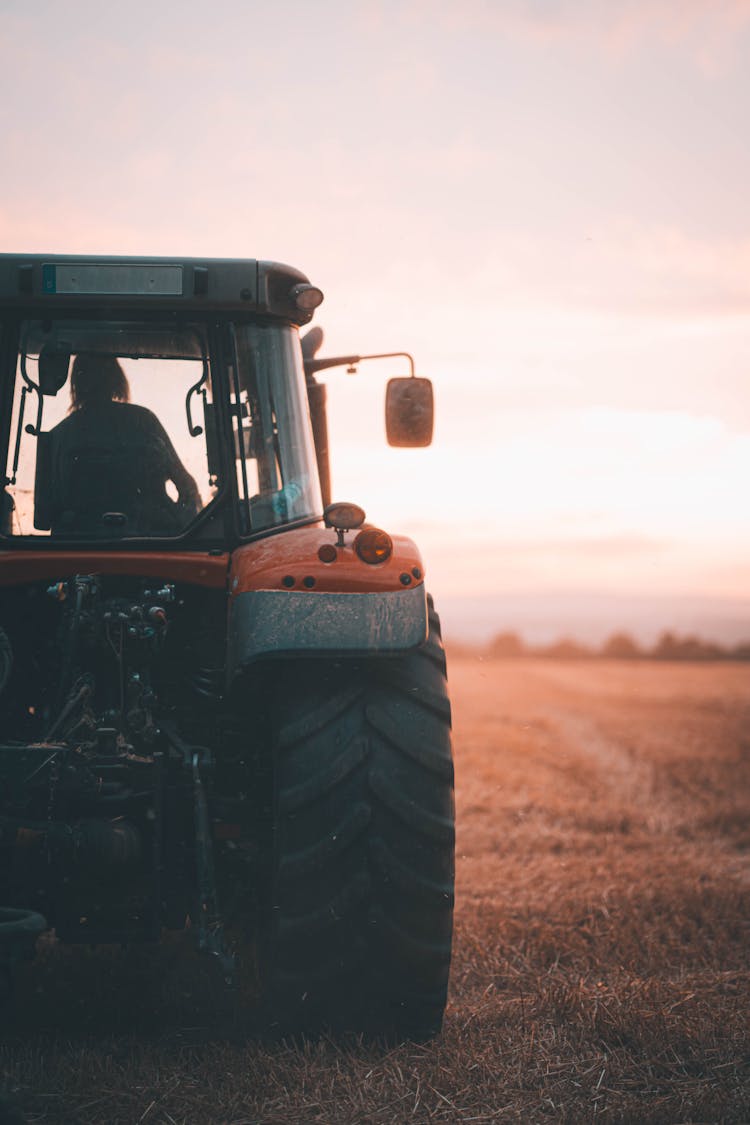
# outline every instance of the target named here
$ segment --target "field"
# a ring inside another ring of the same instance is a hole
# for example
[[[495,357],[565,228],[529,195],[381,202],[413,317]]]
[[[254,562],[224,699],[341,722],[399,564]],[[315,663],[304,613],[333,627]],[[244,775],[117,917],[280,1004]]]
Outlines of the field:
[[[449,673],[454,704],[458,823],[456,938],[450,1004],[442,1037],[431,1044],[393,1046],[327,1038],[303,1044],[272,1043],[240,1033],[231,1007],[210,1002],[211,982],[178,943],[157,954],[49,949],[23,973],[16,1006],[0,1046],[0,1087],[9,1093],[6,1121],[168,1125],[336,1122],[741,1122],[750,1120],[750,908],[750,673],[746,665],[592,661],[488,660],[450,654]]]

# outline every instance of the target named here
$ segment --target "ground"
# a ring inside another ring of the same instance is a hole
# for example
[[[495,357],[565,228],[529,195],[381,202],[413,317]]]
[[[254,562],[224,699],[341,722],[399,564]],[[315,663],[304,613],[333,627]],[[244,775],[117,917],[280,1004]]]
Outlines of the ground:
[[[456,938],[450,999],[443,1035],[433,1043],[392,1045],[326,1038],[306,1043],[274,1043],[240,1033],[230,1005],[209,1001],[212,984],[178,944],[153,953],[47,949],[24,973],[0,1049],[0,1087],[28,1122],[272,1125],[315,1122],[742,1122],[750,1119],[747,1013],[750,1008],[750,814],[750,671],[746,665],[595,661],[485,660],[449,652],[449,676],[454,707],[458,826]]]

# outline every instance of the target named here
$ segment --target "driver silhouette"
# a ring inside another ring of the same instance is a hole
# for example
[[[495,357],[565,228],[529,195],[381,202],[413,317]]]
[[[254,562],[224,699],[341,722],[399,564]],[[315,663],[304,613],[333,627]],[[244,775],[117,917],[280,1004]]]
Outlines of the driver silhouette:
[[[129,402],[130,390],[126,375],[115,355],[78,354],[73,363],[70,382],[71,404],[68,416],[48,433],[40,435],[38,455],[46,470],[37,474],[35,525],[59,535],[92,536],[176,534],[202,506],[196,483],[183,465],[158,417],[149,409]],[[178,500],[174,501],[165,489],[170,480],[177,490]]]

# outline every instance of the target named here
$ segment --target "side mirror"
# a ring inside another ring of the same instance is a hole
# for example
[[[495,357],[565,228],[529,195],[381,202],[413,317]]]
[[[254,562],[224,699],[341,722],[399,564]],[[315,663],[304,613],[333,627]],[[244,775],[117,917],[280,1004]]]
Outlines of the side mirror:
[[[433,431],[434,405],[432,382],[428,379],[412,376],[388,380],[386,394],[386,432],[389,445],[396,447],[425,447],[431,444]]]
[[[67,381],[70,361],[70,352],[55,350],[45,347],[40,352],[38,362],[38,369],[39,387],[42,395],[54,397]]]

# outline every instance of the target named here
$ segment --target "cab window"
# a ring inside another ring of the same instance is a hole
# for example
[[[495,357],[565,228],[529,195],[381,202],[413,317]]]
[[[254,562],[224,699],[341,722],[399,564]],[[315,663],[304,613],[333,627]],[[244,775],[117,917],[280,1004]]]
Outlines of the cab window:
[[[85,539],[181,535],[212,500],[217,482],[210,472],[201,406],[211,407],[211,372],[204,331],[200,326],[177,327],[150,323],[71,320],[53,322],[36,320],[21,324],[6,467],[4,530],[6,534]],[[194,421],[185,409],[190,398]]]

